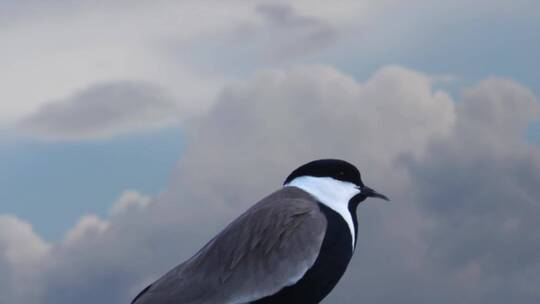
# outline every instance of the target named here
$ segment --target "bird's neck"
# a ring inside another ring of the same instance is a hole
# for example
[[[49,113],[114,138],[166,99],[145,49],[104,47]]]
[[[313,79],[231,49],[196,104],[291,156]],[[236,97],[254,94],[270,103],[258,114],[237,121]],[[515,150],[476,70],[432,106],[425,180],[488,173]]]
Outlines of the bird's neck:
[[[357,209],[358,204],[356,203],[350,203],[348,207],[350,213],[352,218],[354,229],[354,236],[357,236],[358,234],[358,220],[356,211]],[[353,250],[356,246],[357,240],[356,237],[353,241]]]
[[[329,177],[322,177],[302,176],[294,179],[285,185],[299,188],[305,191],[317,199],[321,203],[338,213],[344,220],[347,224],[351,233],[353,249],[355,246],[357,229],[356,208],[355,204],[350,204],[351,199],[360,192],[354,184],[337,180]]]

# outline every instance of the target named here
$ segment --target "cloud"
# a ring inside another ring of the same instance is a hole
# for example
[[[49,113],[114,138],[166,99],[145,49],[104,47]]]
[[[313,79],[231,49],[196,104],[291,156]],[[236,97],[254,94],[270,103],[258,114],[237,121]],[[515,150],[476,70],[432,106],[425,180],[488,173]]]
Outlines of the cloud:
[[[6,47],[0,48],[0,82],[2,86],[0,93],[0,127],[10,127],[14,122],[35,111],[45,103],[64,98],[66,94],[94,84],[126,79],[155,83],[164,87],[188,105],[204,111],[225,83],[251,75],[261,67],[283,67],[315,62],[324,62],[339,66],[363,78],[382,65],[390,62],[411,64],[436,73],[448,72],[448,66],[452,66],[452,71],[469,80],[472,75],[504,74],[535,82],[537,69],[529,67],[539,48],[533,43],[521,49],[522,41],[534,40],[534,25],[524,22],[537,20],[535,1],[457,1],[437,2],[421,0],[409,1],[404,5],[402,1],[340,1],[340,6],[318,1],[264,1],[215,3],[210,10],[208,4],[196,1],[101,1],[98,6],[92,1],[59,2],[43,7],[36,1],[2,1],[0,34]],[[505,54],[519,54],[510,65],[504,63]],[[481,55],[490,53],[479,60],[469,60],[472,54]],[[467,12],[463,14],[447,14],[451,11]],[[133,31],[132,24],[138,24],[138,31]],[[467,28],[469,35],[463,35],[462,28]],[[492,36],[486,28],[498,34]],[[447,26],[461,23],[462,27]],[[478,40],[486,32],[486,39]],[[508,35],[509,30],[517,35]]]
[[[192,124],[186,135],[198,137],[186,150],[179,166],[178,172],[199,172],[203,170],[211,170],[208,174],[181,175],[177,184],[188,187],[190,191],[223,199],[228,202],[241,202],[247,200],[247,195],[262,194],[269,190],[268,185],[279,185],[285,172],[299,164],[315,158],[332,156],[350,159],[369,172],[381,172],[377,174],[369,173],[372,179],[381,178],[384,171],[393,168],[392,160],[399,154],[405,152],[422,153],[423,148],[432,136],[442,136],[450,131],[454,121],[453,104],[447,93],[432,90],[428,76],[395,66],[384,67],[365,83],[360,83],[332,68],[320,66],[294,69],[287,71],[269,71],[259,74],[248,82],[225,90],[213,110]],[[235,188],[234,184],[242,184],[248,191]],[[256,175],[253,168],[260,168]],[[244,176],[252,176],[246,182]]]
[[[95,85],[74,94],[68,98],[43,105],[34,113],[22,119],[18,124],[18,129],[30,135],[42,138],[67,140],[71,139],[104,138],[136,130],[159,127],[177,122],[180,114],[177,102],[160,87],[148,83],[134,82],[112,82]]]
[[[28,261],[35,261],[48,251],[48,245],[37,237],[33,231],[31,225],[13,216],[5,215],[0,215],[0,240],[5,250],[2,251],[5,260],[14,265],[21,265]]]
[[[36,277],[41,268],[40,262],[48,253],[51,246],[34,233],[30,224],[21,220],[14,216],[0,214],[0,285],[1,303],[35,303],[39,293],[39,284]],[[29,289],[28,286],[35,286]]]
[[[122,193],[118,199],[112,206],[110,210],[110,214],[114,216],[114,215],[118,215],[124,213],[129,209],[134,208],[144,209],[152,202],[151,197],[142,194],[135,190],[127,190]]]
[[[83,239],[87,239],[91,237],[99,237],[103,233],[109,228],[109,223],[105,221],[94,215],[84,215],[73,228],[66,233],[64,240],[65,243],[73,246],[73,244]]]
[[[165,0],[153,2],[113,2],[101,1],[99,5],[87,0],[75,3],[59,2],[43,7],[39,1],[2,3],[0,34],[6,47],[0,49],[0,82],[3,88],[0,93],[0,127],[4,124],[11,126],[14,122],[31,113],[50,101],[62,99],[66,94],[97,84],[127,79],[157,84],[164,87],[191,107],[206,107],[205,101],[212,99],[222,82],[223,77],[217,73],[205,73],[199,68],[192,65],[188,58],[164,54],[164,46],[170,41],[189,41],[197,37],[237,24],[254,13],[245,9],[208,9],[207,4],[191,1],[173,2]],[[138,25],[137,31],[133,31],[133,23]],[[202,14],[207,22],[200,22]]]
[[[522,303],[534,303],[540,299],[540,291],[530,288],[531,284],[539,284],[540,260],[537,253],[540,249],[540,237],[536,232],[540,227],[537,220],[540,215],[540,192],[537,186],[540,182],[540,151],[524,142],[523,134],[529,121],[540,117],[540,104],[529,90],[512,81],[499,79],[488,79],[465,92],[462,101],[456,108],[458,117],[454,131],[448,138],[434,139],[425,157],[408,161],[411,177],[415,182],[413,189],[424,213],[430,218],[431,223],[424,232],[428,246],[428,257],[437,262],[437,266],[456,279],[467,293],[478,293],[474,302],[499,302],[510,301]]]
[[[43,11],[30,9],[26,5],[13,3],[8,11],[18,17],[9,19],[0,31],[9,48],[0,49],[0,64],[4,67],[0,73],[0,80],[4,85],[0,98],[6,101],[0,105],[0,127],[8,128],[21,119],[35,118],[29,128],[32,134],[50,138],[77,139],[79,134],[85,138],[106,137],[115,132],[122,132],[128,127],[119,127],[113,131],[103,130],[74,130],[72,134],[47,122],[43,127],[40,123],[43,118],[31,116],[46,109],[51,112],[51,103],[79,98],[93,90],[102,90],[104,86],[121,85],[124,79],[132,79],[136,82],[144,82],[148,86],[160,86],[182,106],[182,111],[205,111],[225,81],[251,63],[255,65],[271,62],[286,62],[320,50],[334,42],[338,30],[323,18],[305,15],[291,6],[230,3],[225,10],[208,10],[206,5],[191,1],[179,3],[159,1],[153,4],[141,3],[131,6],[129,11],[125,11],[125,3],[105,4],[97,6],[82,2],[75,5],[49,7]],[[131,27],[134,22],[141,28],[134,35]],[[75,117],[71,119],[84,122],[85,118]],[[215,69],[229,64],[230,69]],[[200,23],[201,15],[208,21]],[[28,84],[32,84],[32,90],[27,90]],[[72,96],[65,97],[68,91]],[[71,31],[65,31],[66,25]]]
[[[282,60],[285,58],[295,57],[316,51],[331,45],[338,38],[338,30],[327,22],[320,18],[309,16],[299,14],[292,6],[281,4],[261,4],[256,7],[256,12],[262,17],[266,25],[271,32],[266,34],[272,34],[272,44],[267,46],[270,50],[270,55],[275,60]]]
[[[217,70],[224,75],[237,79],[251,75],[258,70],[270,67],[284,67],[289,66],[310,60],[335,46],[339,41],[341,29],[338,20],[330,18],[326,15],[327,11],[315,12],[309,9],[311,5],[298,5],[294,3],[268,3],[260,2],[243,8],[249,8],[249,17],[216,31],[207,33],[196,38],[191,41],[171,41],[166,46],[167,52],[186,59],[200,68],[211,73]],[[217,50],[219,50],[219,56],[215,56]]]
[[[190,256],[225,225],[261,197],[278,188],[291,169],[314,158],[338,157],[347,159],[360,166],[365,183],[392,197],[392,203],[370,202],[361,205],[358,249],[345,277],[325,303],[457,303],[505,303],[512,299],[522,303],[536,303],[539,297],[536,286],[540,283],[537,238],[540,194],[538,190],[540,151],[524,142],[522,132],[528,120],[538,117],[538,100],[525,87],[506,79],[488,79],[466,90],[460,101],[454,101],[443,91],[434,89],[431,77],[396,65],[381,69],[365,82],[360,82],[330,67],[315,66],[283,70],[268,70],[226,88],[209,111],[186,123],[185,132],[188,142],[167,191],[151,199],[140,193],[126,191],[118,200],[109,218],[84,217],[63,241],[55,243],[39,261],[44,266],[35,280],[41,303],[126,303],[151,280]],[[30,303],[7,292],[15,299],[11,303]],[[0,273],[0,281],[7,279]]]

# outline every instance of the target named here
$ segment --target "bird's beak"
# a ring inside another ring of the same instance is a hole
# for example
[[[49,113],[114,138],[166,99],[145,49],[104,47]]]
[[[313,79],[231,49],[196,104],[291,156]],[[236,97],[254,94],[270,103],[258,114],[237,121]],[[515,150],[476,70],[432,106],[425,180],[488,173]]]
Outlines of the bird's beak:
[[[388,197],[366,186],[365,186],[361,188],[361,193],[363,193],[366,197],[370,197],[379,198],[388,201],[390,201]]]

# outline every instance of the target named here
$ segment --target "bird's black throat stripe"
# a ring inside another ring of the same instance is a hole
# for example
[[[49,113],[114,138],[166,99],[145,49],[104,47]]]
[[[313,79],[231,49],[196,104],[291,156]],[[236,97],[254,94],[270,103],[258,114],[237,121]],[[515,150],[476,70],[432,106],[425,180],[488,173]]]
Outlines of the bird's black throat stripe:
[[[281,304],[285,303],[306,304],[313,304],[318,303],[332,290],[344,273],[349,263],[353,253],[351,233],[347,224],[340,214],[320,202],[319,207],[324,214],[327,220],[327,228],[321,248],[320,252],[314,264],[305,274],[300,280],[293,285],[283,288],[277,293],[252,302],[252,304]],[[355,211],[352,214],[356,230],[357,223]]]

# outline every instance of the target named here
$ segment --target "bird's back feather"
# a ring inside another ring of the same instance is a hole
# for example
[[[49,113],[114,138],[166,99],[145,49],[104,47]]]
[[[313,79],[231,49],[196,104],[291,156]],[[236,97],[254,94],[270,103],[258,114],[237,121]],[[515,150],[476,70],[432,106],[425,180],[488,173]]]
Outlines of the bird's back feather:
[[[281,289],[298,281],[315,262],[325,235],[327,222],[314,197],[302,190],[294,187],[286,187],[263,199],[243,214],[203,247],[200,251],[187,261],[173,269],[143,291],[134,299],[133,304],[187,304],[244,303],[253,301],[277,292]]]

